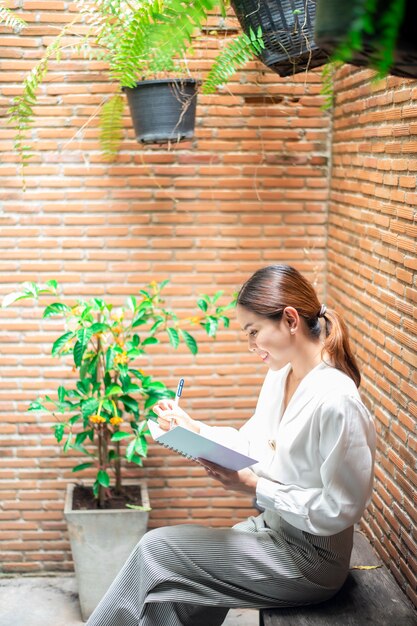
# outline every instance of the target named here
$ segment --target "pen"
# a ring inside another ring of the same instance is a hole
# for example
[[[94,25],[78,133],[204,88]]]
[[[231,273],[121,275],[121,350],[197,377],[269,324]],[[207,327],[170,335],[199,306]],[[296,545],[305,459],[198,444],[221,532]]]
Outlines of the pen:
[[[174,403],[176,407],[179,405],[179,399],[181,396],[184,384],[184,380],[185,379],[181,378],[178,383]],[[171,418],[170,421],[170,430],[175,424],[175,418]]]
[[[175,399],[175,405],[178,406],[179,404],[179,398],[181,397],[184,384],[184,380],[185,379],[181,378],[178,383]]]

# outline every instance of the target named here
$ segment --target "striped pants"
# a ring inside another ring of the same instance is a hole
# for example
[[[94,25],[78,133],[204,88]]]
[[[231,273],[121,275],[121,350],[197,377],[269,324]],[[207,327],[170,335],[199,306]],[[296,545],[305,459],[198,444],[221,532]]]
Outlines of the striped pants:
[[[230,529],[217,529],[193,525],[184,525],[160,528],[147,533],[138,544],[102,600],[87,622],[87,626],[203,626],[216,626],[222,624],[230,608],[262,608],[274,606],[293,606],[320,602],[334,595],[342,585],[347,575],[352,544],[353,528],[329,537],[318,537],[296,529],[277,517],[278,522],[273,529],[266,525],[262,515],[252,517]]]

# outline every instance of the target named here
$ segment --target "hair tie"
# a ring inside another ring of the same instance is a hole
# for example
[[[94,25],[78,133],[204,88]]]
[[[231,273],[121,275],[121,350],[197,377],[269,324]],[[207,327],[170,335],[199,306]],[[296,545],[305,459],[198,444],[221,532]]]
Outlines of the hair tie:
[[[318,315],[319,319],[321,317],[325,317],[325,316],[327,309],[326,305],[322,304],[319,311]]]

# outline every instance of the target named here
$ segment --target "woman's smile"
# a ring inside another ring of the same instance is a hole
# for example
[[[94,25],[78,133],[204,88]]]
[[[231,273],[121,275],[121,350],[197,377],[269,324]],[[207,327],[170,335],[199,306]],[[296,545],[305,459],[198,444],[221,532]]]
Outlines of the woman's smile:
[[[238,305],[237,310],[237,317],[242,329],[247,333],[249,350],[254,353],[265,363],[272,369],[279,369],[286,365],[291,358],[292,348],[292,343],[289,329],[284,320],[273,320],[258,315]]]

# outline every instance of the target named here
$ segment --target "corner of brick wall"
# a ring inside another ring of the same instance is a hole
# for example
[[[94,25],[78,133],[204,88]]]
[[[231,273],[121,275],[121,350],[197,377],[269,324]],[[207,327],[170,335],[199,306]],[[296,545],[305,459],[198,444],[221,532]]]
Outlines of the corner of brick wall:
[[[417,82],[391,77],[379,83],[371,82],[371,72],[346,66],[339,72],[335,85],[336,101],[333,122],[332,161],[328,231],[328,255],[327,278],[329,303],[339,308],[345,314],[363,373],[362,394],[375,419],[378,436],[375,493],[364,522],[365,527],[379,553],[411,600],[417,605],[417,537],[415,532],[417,520],[417,438],[416,433],[417,333],[416,260],[417,210]]]

